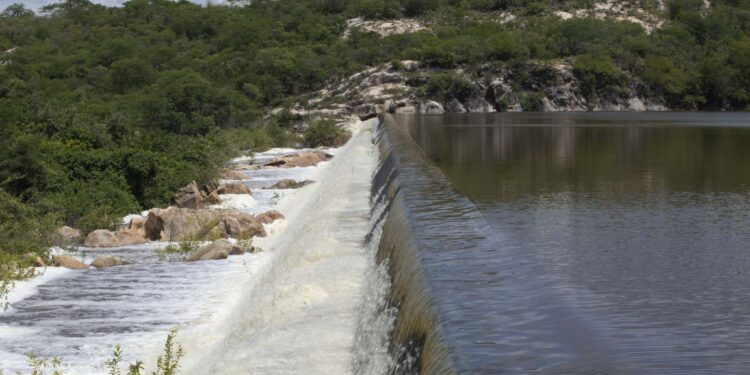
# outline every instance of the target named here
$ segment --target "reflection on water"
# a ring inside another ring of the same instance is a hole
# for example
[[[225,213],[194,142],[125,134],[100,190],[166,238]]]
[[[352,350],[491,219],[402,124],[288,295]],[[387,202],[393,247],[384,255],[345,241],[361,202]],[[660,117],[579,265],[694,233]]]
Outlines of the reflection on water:
[[[459,368],[470,372],[613,373],[745,373],[750,366],[750,170],[750,128],[750,116],[743,114],[660,114],[499,114],[397,117],[399,122],[460,192],[476,204],[490,230],[484,246],[467,250],[453,249],[452,281],[461,284],[452,295],[437,298],[446,314],[445,328],[458,350]],[[431,218],[440,225],[477,226],[476,222],[454,222],[447,216]],[[466,282],[454,277],[457,271],[464,272]],[[443,268],[437,267],[427,270],[439,274]]]
[[[619,113],[597,114],[491,114],[401,117],[398,121],[408,126],[412,137],[448,176],[458,189],[474,199],[491,201],[513,199],[528,193],[559,192],[600,192],[608,195],[681,191],[745,191],[750,178],[750,129],[737,126],[743,124],[750,125],[750,116],[736,113],[704,114],[667,113],[635,114]]]

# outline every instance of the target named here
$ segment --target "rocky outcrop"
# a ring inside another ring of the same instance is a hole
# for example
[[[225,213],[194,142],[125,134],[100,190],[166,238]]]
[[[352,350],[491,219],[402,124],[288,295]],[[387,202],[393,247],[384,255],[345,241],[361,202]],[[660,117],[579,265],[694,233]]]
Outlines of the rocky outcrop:
[[[321,151],[313,151],[304,153],[292,154],[278,157],[259,166],[260,168],[269,167],[287,168],[298,167],[305,167],[314,166],[324,161],[330,160],[333,156]]]
[[[268,189],[297,189],[312,183],[313,181],[308,180],[302,181],[296,181],[292,179],[283,179],[268,187]]]
[[[221,200],[219,196],[219,186],[214,183],[210,183],[200,188],[194,180],[190,183],[177,191],[172,201],[172,205],[181,208],[189,208],[196,209],[205,208],[210,205],[219,203]]]
[[[54,265],[58,267],[62,267],[70,269],[79,270],[88,269],[89,267],[84,264],[73,257],[65,255],[59,255],[57,256],[53,256],[52,260]]]
[[[189,261],[216,260],[226,259],[230,255],[241,255],[246,252],[238,245],[234,244],[228,240],[222,239],[213,242],[199,249],[189,256],[186,260]]]
[[[84,245],[88,247],[110,247],[125,246],[145,243],[149,241],[146,235],[145,226],[146,219],[140,218],[135,218],[131,220],[129,228],[119,229],[121,230],[113,231],[102,229],[93,231],[85,238]]]
[[[251,215],[231,210],[209,209],[201,209],[197,210],[173,207],[163,209],[150,209],[145,226],[145,232],[148,239],[156,241],[171,241],[202,240],[219,237],[228,237],[243,238],[257,236],[262,237],[266,235],[261,222]]]
[[[255,216],[258,221],[264,224],[269,224],[277,220],[285,218],[283,214],[282,214],[276,210],[271,210],[266,212],[259,214]]]
[[[198,208],[204,206],[203,199],[202,195],[198,186],[196,182],[192,180],[192,182],[177,191],[173,200],[172,204],[178,207],[191,208]]]
[[[416,19],[408,19],[408,18],[388,20],[366,20],[363,18],[355,18],[347,20],[347,29],[344,36],[350,35],[352,29],[358,29],[364,32],[374,32],[382,36],[388,36],[398,34],[411,33],[426,29],[426,26],[422,24],[422,22]]]
[[[445,112],[443,105],[435,101],[429,100],[422,103],[419,107],[419,112],[426,114],[441,114]]]
[[[456,113],[460,113],[467,112],[465,107],[463,105],[458,99],[454,98],[452,98],[446,102],[444,107],[446,112]]]
[[[119,246],[119,241],[115,232],[109,230],[101,229],[100,230],[96,230],[89,233],[84,242],[84,245],[88,247],[112,247]]]
[[[67,226],[63,226],[58,229],[57,232],[60,237],[64,243],[72,243],[76,242],[80,240],[81,234],[80,230]]]
[[[232,184],[225,184],[220,186],[217,191],[218,194],[252,194],[251,190],[246,185],[239,183],[234,183]]]
[[[412,61],[404,61],[364,70],[349,77],[344,81],[330,86],[318,92],[319,96],[295,105],[290,111],[295,114],[306,115],[331,115],[343,118],[351,116],[367,119],[384,112],[438,114],[449,112],[592,111],[658,111],[667,109],[659,98],[652,95],[646,85],[626,72],[622,72],[623,82],[618,87],[594,93],[582,89],[573,68],[573,60],[557,60],[553,61],[532,61],[523,66],[506,67],[490,65],[482,66],[470,71],[459,69],[449,71],[431,68]],[[450,92],[441,92],[441,98],[423,97],[421,89],[435,73],[450,72],[461,81],[461,91],[452,96]]]
[[[107,255],[102,255],[95,258],[91,265],[92,266],[99,269],[102,268],[107,268],[116,266],[129,265],[133,263],[118,257]]]

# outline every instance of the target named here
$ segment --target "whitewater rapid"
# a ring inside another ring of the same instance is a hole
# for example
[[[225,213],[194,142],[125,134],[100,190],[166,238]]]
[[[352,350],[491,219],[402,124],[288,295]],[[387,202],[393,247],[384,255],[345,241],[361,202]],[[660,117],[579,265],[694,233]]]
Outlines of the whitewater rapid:
[[[249,283],[243,283],[235,304],[215,323],[183,332],[186,349],[193,354],[185,361],[184,374],[344,374],[353,372],[355,338],[363,302],[363,292],[371,263],[370,252],[364,240],[371,228],[370,190],[372,174],[378,159],[371,138],[374,121],[358,124],[353,137],[315,178],[318,182],[303,189],[291,199],[280,202],[279,208],[287,217],[287,226],[281,236],[272,236],[257,243],[272,256],[269,266]]]
[[[98,254],[111,254],[135,261],[134,265],[103,270],[69,271],[47,270],[47,276],[19,285],[12,297],[12,308],[0,314],[0,369],[12,373],[19,371],[28,372],[24,353],[33,352],[44,357],[61,356],[70,375],[105,374],[104,364],[115,344],[122,344],[126,363],[142,358],[148,367],[154,363],[169,329],[177,328],[177,341],[186,349],[180,374],[239,374],[252,373],[275,374],[333,374],[354,372],[355,338],[361,325],[366,279],[373,275],[371,244],[363,240],[371,229],[370,184],[378,156],[371,139],[375,121],[352,123],[353,138],[341,148],[324,150],[336,157],[315,167],[246,171],[250,178],[242,182],[253,188],[253,196],[226,197],[220,206],[254,213],[276,208],[287,217],[268,228],[269,237],[253,240],[264,252],[233,257],[222,261],[186,263],[161,261],[152,253],[166,243],[154,243],[110,249],[78,249],[76,255],[89,261]],[[316,181],[304,188],[291,190],[262,189],[284,178]],[[255,162],[299,151],[292,149],[274,149],[255,156]],[[240,157],[235,163],[248,162]]]

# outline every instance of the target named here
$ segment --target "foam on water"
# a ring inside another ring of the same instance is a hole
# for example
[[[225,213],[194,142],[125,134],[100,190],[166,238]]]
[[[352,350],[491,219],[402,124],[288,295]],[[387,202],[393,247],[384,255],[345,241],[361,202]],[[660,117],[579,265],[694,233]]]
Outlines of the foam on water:
[[[12,373],[28,370],[25,353],[31,352],[44,357],[61,356],[71,375],[104,374],[103,361],[110,357],[114,343],[123,346],[125,363],[143,358],[147,366],[154,363],[169,329],[178,328],[178,341],[186,348],[185,369],[188,373],[205,373],[202,369],[211,368],[213,373],[234,373],[247,367],[264,368],[285,374],[306,369],[313,352],[328,348],[337,361],[314,361],[322,373],[349,368],[359,298],[366,261],[362,240],[368,225],[367,181],[375,158],[372,146],[363,135],[343,147],[348,158],[336,158],[317,167],[271,169],[245,172],[249,179],[242,182],[252,186],[254,181],[262,181],[264,187],[286,178],[321,181],[299,189],[253,189],[253,196],[224,195],[221,205],[254,214],[276,208],[288,218],[265,226],[270,236],[253,242],[265,252],[230,257],[226,260],[206,262],[164,262],[153,251],[168,245],[160,242],[106,249],[77,248],[73,255],[87,262],[102,254],[115,255],[134,262],[132,266],[76,271],[49,268],[42,276],[19,284],[10,293],[11,309],[0,315],[0,370]],[[255,162],[301,151],[295,149],[275,149],[255,155]],[[327,335],[323,333],[335,317],[341,317],[342,325]],[[283,360],[294,349],[301,351],[295,362]],[[299,333],[296,328],[304,328],[296,346],[287,344]],[[313,304],[321,308],[309,311]],[[324,150],[334,155],[337,150]]]
[[[37,276],[30,280],[16,282],[14,286],[6,296],[6,303],[10,305],[11,307],[4,311],[0,311],[0,315],[7,313],[11,313],[13,310],[12,305],[36,294],[39,292],[37,287],[43,284],[50,282],[55,279],[63,276],[72,271],[65,268],[49,268],[39,267],[36,268]],[[0,331],[0,335],[4,333]]]
[[[353,372],[355,337],[362,306],[363,293],[370,262],[368,246],[363,242],[371,227],[369,193],[371,178],[377,159],[368,131],[356,133],[354,138],[338,152],[340,156],[331,160],[328,167],[316,170],[309,178],[320,182],[304,187],[279,203],[279,208],[288,218],[283,236],[273,236],[256,242],[273,258],[253,281],[242,285],[239,296],[213,324],[192,327],[182,332],[183,342],[190,355],[184,361],[185,374],[231,374],[252,373],[275,374],[339,374]],[[373,122],[359,125],[368,130]]]

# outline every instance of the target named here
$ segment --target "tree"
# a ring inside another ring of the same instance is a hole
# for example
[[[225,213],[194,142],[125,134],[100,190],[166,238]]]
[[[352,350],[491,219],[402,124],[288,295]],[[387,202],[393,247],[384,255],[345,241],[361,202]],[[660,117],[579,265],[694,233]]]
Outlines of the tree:
[[[6,18],[10,18],[25,17],[33,16],[34,12],[26,8],[24,4],[20,3],[14,3],[7,7],[0,15],[0,17]]]

